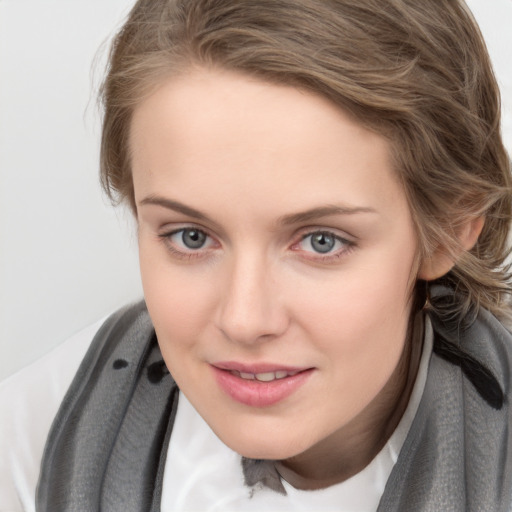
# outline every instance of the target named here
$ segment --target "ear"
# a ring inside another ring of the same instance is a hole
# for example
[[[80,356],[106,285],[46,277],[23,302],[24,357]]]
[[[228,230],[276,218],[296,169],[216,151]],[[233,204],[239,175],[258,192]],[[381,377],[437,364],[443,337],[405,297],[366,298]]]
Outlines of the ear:
[[[443,276],[452,269],[456,261],[447,254],[443,247],[438,247],[433,254],[424,260],[419,268],[418,278],[427,281],[431,281]],[[461,249],[467,251],[471,249],[476,243],[484,225],[485,220],[484,217],[471,218],[460,230],[459,235],[459,240]]]

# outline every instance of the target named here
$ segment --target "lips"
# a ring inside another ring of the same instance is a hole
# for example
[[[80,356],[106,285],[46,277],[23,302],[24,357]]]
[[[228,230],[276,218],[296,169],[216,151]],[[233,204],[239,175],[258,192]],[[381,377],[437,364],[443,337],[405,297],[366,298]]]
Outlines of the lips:
[[[243,379],[250,380],[257,380],[261,382],[270,382],[274,380],[277,380],[292,376],[300,372],[299,371],[289,372],[284,370],[280,370],[273,372],[254,373],[231,370],[231,373]]]
[[[234,400],[245,405],[253,407],[267,407],[282,401],[299,389],[309,378],[313,372],[314,368],[282,367],[270,364],[248,365],[232,362],[221,362],[211,366],[218,384],[221,389]]]

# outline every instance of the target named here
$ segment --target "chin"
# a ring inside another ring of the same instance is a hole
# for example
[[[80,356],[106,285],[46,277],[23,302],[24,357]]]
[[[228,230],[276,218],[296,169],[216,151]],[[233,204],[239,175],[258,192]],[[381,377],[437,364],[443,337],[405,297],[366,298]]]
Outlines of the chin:
[[[270,433],[264,433],[255,429],[252,436],[240,436],[240,434],[233,436],[229,436],[225,439],[219,435],[218,436],[222,441],[234,451],[244,457],[252,459],[277,460],[283,460],[291,458],[307,450],[310,446],[302,442],[290,438],[290,435],[281,436]]]
[[[286,460],[302,453],[305,450],[297,449],[298,450],[283,449],[282,447],[270,446],[267,446],[260,447],[247,447],[247,449],[239,449],[231,448],[245,458],[267,460]]]

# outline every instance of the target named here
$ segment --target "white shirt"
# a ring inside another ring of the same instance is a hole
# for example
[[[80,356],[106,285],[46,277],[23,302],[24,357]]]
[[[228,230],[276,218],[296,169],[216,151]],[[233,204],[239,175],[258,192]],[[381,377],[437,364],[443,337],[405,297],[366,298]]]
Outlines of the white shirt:
[[[265,488],[251,489],[244,485],[240,456],[220,441],[182,393],[181,394],[165,467],[161,508],[162,512],[223,511],[313,511],[374,512],[377,508],[387,480],[395,463],[416,412],[424,389],[432,347],[433,335],[429,319],[425,323],[425,337],[419,370],[408,406],[397,428],[382,450],[366,468],[346,481],[322,490],[304,491],[293,488],[289,483],[282,482],[288,494],[284,496]],[[35,493],[43,451],[51,423],[89,345],[102,323],[102,319],[71,338],[38,361],[10,377],[0,384],[0,512],[35,512]]]

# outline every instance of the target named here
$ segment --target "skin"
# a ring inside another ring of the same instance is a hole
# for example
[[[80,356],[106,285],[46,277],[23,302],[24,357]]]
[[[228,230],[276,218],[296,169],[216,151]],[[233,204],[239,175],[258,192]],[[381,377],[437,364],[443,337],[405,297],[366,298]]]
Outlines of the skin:
[[[231,72],[197,68],[168,80],[134,110],[130,144],[138,227],[141,272],[146,301],[167,366],[183,392],[221,440],[243,456],[279,460],[278,469],[289,482],[300,488],[320,488],[343,480],[364,468],[388,439],[404,411],[417,368],[419,349],[407,343],[412,291],[419,269],[417,239],[405,194],[393,171],[387,140],[369,131],[322,97],[287,86],[273,85]],[[267,363],[313,369],[305,383],[288,397],[269,407],[254,407],[237,402],[218,386],[211,365],[219,361],[235,361],[250,364]],[[197,228],[207,235],[204,246],[196,249],[186,248],[182,236],[184,228]],[[328,232],[337,239],[333,249],[321,254],[311,242],[311,233]]]

